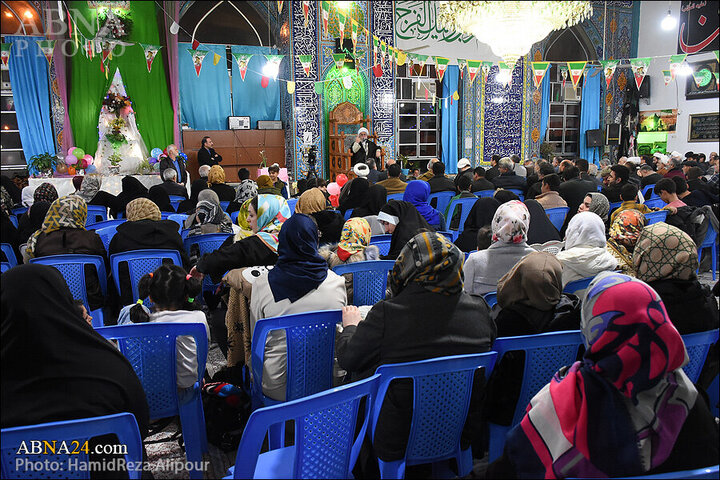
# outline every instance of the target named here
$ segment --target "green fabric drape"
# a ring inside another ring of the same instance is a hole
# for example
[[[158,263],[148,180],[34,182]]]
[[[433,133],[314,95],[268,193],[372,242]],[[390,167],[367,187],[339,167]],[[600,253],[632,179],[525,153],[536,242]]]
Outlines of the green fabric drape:
[[[115,48],[112,60],[108,61],[108,79],[100,68],[101,54],[97,54],[91,61],[82,54],[83,45],[78,45],[80,50],[70,58],[71,71],[70,75],[69,114],[75,139],[75,145],[92,154],[97,150],[98,134],[98,121],[103,99],[112,81],[115,70],[119,68],[128,94],[133,104],[138,128],[149,150],[156,147],[164,148],[173,141],[173,111],[170,99],[163,55],[158,55],[152,65],[152,71],[148,74],[143,49],[138,45],[128,46],[120,56],[122,46]],[[155,2],[131,2],[131,17],[134,24],[127,42],[161,45]],[[73,16],[80,13],[92,26],[97,24],[96,10],[88,7],[88,1],[71,1],[69,10]],[[86,30],[84,22],[78,19],[72,26],[78,25],[80,32],[88,38],[93,38],[96,32]]]

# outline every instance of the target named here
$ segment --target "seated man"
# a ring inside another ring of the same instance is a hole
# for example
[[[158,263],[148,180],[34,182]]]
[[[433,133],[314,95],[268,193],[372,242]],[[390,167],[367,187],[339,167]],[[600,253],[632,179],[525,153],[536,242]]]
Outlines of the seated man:
[[[419,178],[421,180],[427,181],[432,178],[434,177],[433,169],[432,165],[440,161],[436,158],[432,158],[427,164],[426,169],[427,167],[427,171],[422,174]],[[444,173],[444,169],[443,167],[443,171]]]
[[[169,195],[181,196],[186,199],[188,198],[187,189],[182,185],[177,182],[177,171],[173,168],[168,168],[162,172],[163,182],[158,186],[161,188]]]
[[[380,181],[387,179],[387,173],[378,171],[377,168],[376,160],[372,158],[369,158],[366,163],[368,165],[369,171],[367,178],[370,183],[374,184]]]
[[[552,165],[548,162],[543,161],[538,163],[537,170],[537,181],[528,186],[527,192],[525,196],[526,199],[535,199],[542,193],[542,179],[547,176],[554,174],[558,176],[558,181],[560,181],[560,175],[555,174],[555,170]],[[528,183],[530,180],[528,178]]]
[[[620,191],[623,186],[628,183],[630,172],[628,168],[623,165],[613,165],[608,178],[608,186],[602,189],[601,192],[607,198],[610,203],[621,201],[620,196]]]
[[[683,201],[678,198],[676,183],[670,178],[663,178],[654,186],[654,192],[665,202],[667,207],[672,207],[679,208],[687,205]]]
[[[648,185],[655,185],[658,181],[662,179],[663,177],[654,171],[651,165],[647,164],[644,164],[639,167],[637,174],[641,179],[641,187],[644,188]]]
[[[652,209],[643,204],[637,202],[638,187],[631,183],[627,183],[621,188],[620,197],[622,201],[622,205],[612,212],[610,219],[610,224],[612,224],[618,214],[623,211],[633,209],[638,211],[644,214],[653,211]]]
[[[518,175],[513,171],[515,163],[508,157],[503,157],[498,163],[498,169],[500,175],[492,179],[492,182],[496,188],[511,189],[519,189],[524,192],[525,191],[526,179]]]
[[[475,167],[473,174],[473,180],[471,188],[471,191],[474,192],[486,190],[495,190],[495,185],[485,178],[486,172],[483,167]]]
[[[675,182],[676,188],[676,192],[679,200],[685,203],[687,206],[698,207],[706,205],[711,205],[713,196],[702,190],[697,190],[691,191],[688,189],[689,185],[683,178],[676,176],[671,178]]]
[[[455,185],[452,180],[451,180],[444,175],[445,169],[444,163],[437,161],[432,164],[432,170],[433,176],[427,181],[431,189],[431,194],[444,191],[450,191],[455,192]]]
[[[401,169],[398,164],[393,164],[388,166],[387,172],[390,177],[377,183],[386,188],[387,194],[403,193],[407,187],[407,183],[400,179]]]
[[[472,182],[474,178],[474,173],[471,167],[471,162],[467,158],[463,158],[459,160],[457,165],[458,171],[453,181],[456,187],[456,191],[460,193],[459,181],[462,176],[467,176]]]
[[[553,174],[543,176],[541,182],[541,194],[535,198],[543,207],[545,209],[567,207],[566,201],[559,195],[558,191],[561,183],[558,175],[553,173]]]
[[[357,136],[351,147],[352,158],[351,162],[351,166],[354,166],[359,163],[364,163],[370,158],[380,158],[381,150],[376,144],[368,139],[369,132],[367,128],[363,127],[358,130]]]
[[[446,219],[449,213],[448,211],[452,202],[457,199],[470,198],[476,198],[476,196],[470,192],[472,184],[470,178],[466,175],[461,175],[458,184],[458,188],[460,189],[460,193],[452,198],[444,214]],[[450,228],[454,230],[458,230],[461,216],[461,209],[456,207],[453,216],[450,220]]]

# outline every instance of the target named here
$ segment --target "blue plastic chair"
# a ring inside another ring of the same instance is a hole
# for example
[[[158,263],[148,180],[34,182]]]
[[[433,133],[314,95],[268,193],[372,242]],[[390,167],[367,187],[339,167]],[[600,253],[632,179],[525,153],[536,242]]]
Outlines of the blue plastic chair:
[[[644,214],[646,222],[646,226],[649,225],[660,222],[664,222],[667,216],[668,212],[667,210],[658,210],[660,211],[655,211]]]
[[[546,209],[545,212],[553,225],[555,226],[558,231],[560,231],[565,220],[566,216],[569,211],[569,207],[558,207],[554,208]]]
[[[131,413],[124,412],[111,415],[9,428],[3,428],[1,432],[2,440],[2,478],[7,479],[36,478],[90,478],[90,469],[81,472],[82,466],[88,466],[88,455],[82,451],[78,454],[20,454],[16,453],[21,445],[31,440],[59,446],[64,441],[71,451],[76,451],[75,446],[81,447],[87,441],[94,437],[109,434],[116,434],[119,445],[125,446],[124,458],[127,465],[140,466],[142,461],[142,441],[136,419]],[[32,471],[25,469],[16,469],[16,462],[56,462],[62,466],[67,467],[71,458],[78,462],[79,468],[72,471],[65,468],[59,471]],[[128,469],[129,479],[140,479],[141,470]]]
[[[298,201],[298,198],[292,198],[287,200],[287,203],[290,210],[291,215],[294,214],[295,210],[295,207]]]
[[[484,293],[483,297],[488,304],[491,309],[497,304],[497,292],[489,292],[485,294]]]
[[[647,200],[653,197],[654,195],[654,190],[655,184],[650,184],[646,186],[642,189],[642,193],[643,197]]]
[[[230,215],[232,223],[237,225],[239,213],[239,210],[231,213]]]
[[[698,259],[701,260],[702,258],[702,253],[703,249],[707,248],[711,248],[711,266],[712,278],[714,282],[716,278],[717,258],[717,231],[713,228],[712,223],[708,222],[708,229],[705,238],[702,243],[698,248]]]
[[[613,202],[609,204],[609,212],[610,214],[615,210],[621,206],[623,202]]]
[[[526,412],[526,408],[530,401],[545,385],[549,383],[553,376],[561,367],[570,365],[576,361],[580,345],[583,343],[581,332],[577,331],[564,331],[522,336],[497,338],[492,349],[498,353],[497,363],[500,364],[504,354],[511,351],[523,350],[525,354],[524,370],[520,395],[516,404],[511,425],[507,426],[489,423],[490,431],[489,462],[494,461],[502,455],[507,432],[521,421]]]
[[[385,299],[387,284],[387,278],[395,263],[393,260],[377,260],[375,261],[365,261],[336,266],[333,271],[339,275],[348,274],[353,274],[353,305],[357,306],[366,305],[373,305],[378,302]]]
[[[100,256],[94,255],[65,254],[39,257],[29,259],[29,263],[47,265],[55,268],[61,273],[67,284],[74,299],[82,300],[86,309],[92,317],[92,323],[94,328],[102,327],[104,324],[103,312],[102,308],[91,311],[88,300],[85,273],[85,266],[90,265],[95,267],[103,296],[107,297],[107,277],[104,259]]]
[[[99,205],[87,205],[87,213],[86,226],[92,225],[96,223],[102,222],[108,220],[107,215],[107,208],[103,206]]]
[[[105,248],[106,252],[110,253],[109,252],[109,246],[112,239],[116,233],[118,227],[114,225],[105,227],[95,230],[95,232],[101,239]]]
[[[219,201],[220,205],[223,211],[226,211],[229,205],[230,201]]]
[[[9,270],[9,269],[13,267],[7,262],[0,262],[0,273],[3,273]]]
[[[199,250],[199,256],[212,252],[218,249],[228,237],[232,236],[234,234],[222,233],[215,233],[211,234],[206,234],[189,236],[183,239],[184,248],[189,257],[191,256],[191,249],[193,245],[197,245]],[[203,291],[214,291],[218,285],[212,283],[211,276],[207,275],[203,278],[202,285]]]
[[[683,367],[683,369],[690,380],[694,383],[698,381],[710,348],[718,339],[719,330],[715,329],[709,331],[683,335],[682,337],[688,354],[689,360],[688,364]]]
[[[169,195],[170,202],[174,210],[177,211],[177,209],[180,203],[186,199],[184,196],[176,195]]]
[[[569,282],[565,285],[563,289],[563,293],[567,293],[572,294],[579,296],[587,289],[590,283],[595,277],[587,277],[585,278]]]
[[[445,212],[450,203],[451,199],[455,196],[455,192],[447,191],[433,193],[429,196],[428,200],[432,207],[432,201],[432,200],[436,198],[436,203],[433,207],[440,212]]]
[[[23,206],[22,207],[18,207],[14,208],[11,209],[11,214],[16,216],[17,217],[18,217],[27,212],[28,208]]]
[[[711,467],[707,467],[691,470],[679,471],[659,474],[631,477],[623,477],[629,479],[710,479],[717,480],[720,466],[716,465]]]
[[[389,234],[385,234],[383,235],[372,235],[371,237],[370,244],[372,244],[376,242],[383,241],[391,240],[393,235]]]
[[[390,250],[392,235],[376,235],[371,237],[370,244],[377,246],[379,250],[379,254],[384,256],[388,254]]]
[[[454,232],[447,230],[439,230],[435,233],[438,233],[446,237],[448,240],[453,241],[454,237],[455,237]]]
[[[509,189],[504,189],[516,194],[520,199],[520,201],[524,201],[524,194],[523,190],[519,189],[507,188]]]
[[[202,454],[208,452],[205,422],[201,398],[201,385],[206,365],[208,349],[208,338],[205,324],[199,323],[169,323],[160,322],[142,324],[114,326],[99,328],[95,330],[108,340],[117,340],[119,349],[131,364],[143,387],[148,404],[150,420],[155,420],[179,415],[185,446],[187,460],[197,466],[202,460]],[[197,382],[193,385],[191,397],[181,404],[178,398],[178,392],[176,372],[176,339],[182,336],[190,336],[194,339],[197,355]],[[203,478],[203,471],[190,469],[190,478]]]
[[[381,376],[377,395],[372,411],[371,431],[374,438],[381,407],[390,384],[394,379],[413,378],[413,414],[411,427],[404,458],[393,462],[378,460],[381,478],[404,478],[406,466],[432,463],[434,479],[443,471],[447,472],[446,460],[456,458],[459,478],[468,475],[472,469],[472,456],[470,447],[463,451],[460,440],[470,405],[474,373],[479,368],[484,368],[485,378],[489,378],[498,354],[492,351],[486,353],[443,357],[420,361],[380,366],[375,372]]]
[[[369,421],[370,409],[365,408],[361,427],[356,436],[355,431],[360,403],[363,398],[369,398],[365,405],[371,405],[376,394],[379,376],[375,375],[368,379],[292,401],[254,411],[249,418],[237,451],[235,466],[230,468],[228,478],[337,478],[349,479],[354,478],[352,474]],[[272,450],[261,454],[264,437],[274,423],[295,421],[295,440],[293,446]]]
[[[601,192],[603,188],[604,188],[602,184],[597,186],[597,191],[600,192]]]
[[[88,226],[87,230],[93,230],[97,231],[97,230],[111,226],[117,226],[125,222],[125,219],[111,219],[105,221],[99,222]]]
[[[8,243],[1,243],[0,246],[1,251],[4,253],[7,259],[7,263],[9,263],[11,267],[18,265],[17,258],[13,249],[12,245]]]
[[[472,192],[480,198],[490,198],[494,196],[495,190],[483,190],[474,192]]]
[[[659,197],[653,197],[643,203],[650,208],[664,208],[667,204]]]
[[[151,249],[142,249],[114,254],[110,256],[111,272],[118,292],[121,292],[121,286],[119,272],[119,265],[123,262],[127,262],[129,273],[132,292],[132,303],[134,303],[139,299],[138,286],[138,282],[143,275],[153,272],[162,265],[164,259],[170,259],[176,265],[182,266],[182,261],[179,252],[173,250]]]
[[[449,222],[451,223],[456,208],[461,208],[461,213],[460,220],[457,231],[448,228],[449,231],[453,233],[453,242],[464,229],[465,223],[473,206],[478,199],[476,198],[458,198],[460,199],[453,200],[449,206],[448,215]]]
[[[173,221],[179,225],[179,230],[178,228],[179,235],[182,231],[185,220],[188,218],[188,215],[186,214],[170,214],[167,219]]]
[[[19,224],[18,219],[16,215],[9,215],[10,222],[12,223],[15,228],[18,228]]]
[[[404,193],[397,193],[393,194],[388,194],[387,197],[386,196],[388,202],[391,200],[397,200],[402,201],[404,196]]]
[[[347,210],[346,209],[344,216],[344,220],[346,221],[350,219],[354,210],[355,209],[351,208]]]

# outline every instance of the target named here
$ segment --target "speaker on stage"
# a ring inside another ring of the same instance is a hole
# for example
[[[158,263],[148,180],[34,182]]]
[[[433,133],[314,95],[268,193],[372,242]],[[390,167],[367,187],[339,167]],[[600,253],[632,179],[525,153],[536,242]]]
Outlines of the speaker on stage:
[[[599,128],[594,130],[586,130],[586,141],[587,147],[600,147],[604,145],[603,132]]]
[[[605,143],[607,145],[620,145],[621,128],[621,124],[606,124]]]

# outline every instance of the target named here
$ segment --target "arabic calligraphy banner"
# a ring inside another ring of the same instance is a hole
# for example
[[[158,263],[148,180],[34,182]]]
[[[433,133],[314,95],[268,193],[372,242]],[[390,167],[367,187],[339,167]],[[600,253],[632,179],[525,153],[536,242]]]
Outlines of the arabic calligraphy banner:
[[[677,53],[692,54],[720,49],[720,20],[718,16],[719,1],[688,1],[682,0],[681,4],[680,23],[678,31],[678,42]]]

